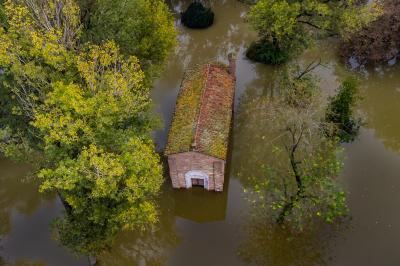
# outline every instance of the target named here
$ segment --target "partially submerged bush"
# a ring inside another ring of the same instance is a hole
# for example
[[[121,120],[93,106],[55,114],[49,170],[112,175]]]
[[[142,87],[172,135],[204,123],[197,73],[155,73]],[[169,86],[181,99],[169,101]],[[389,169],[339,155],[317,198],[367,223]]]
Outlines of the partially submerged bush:
[[[272,42],[264,40],[260,40],[252,43],[246,52],[246,56],[250,59],[254,61],[263,63],[268,64],[277,65],[285,63],[290,57],[289,52],[286,51],[273,44]]]
[[[360,121],[355,119],[353,116],[353,110],[356,104],[358,98],[357,93],[358,92],[357,85],[357,81],[354,79],[346,79],[339,88],[337,94],[333,97],[330,100],[326,116],[326,121],[335,125],[334,128],[329,134],[332,137],[338,137],[341,142],[350,142],[354,140],[358,133],[360,126]]]
[[[184,25],[190,28],[206,28],[212,25],[214,21],[214,15],[213,11],[209,8],[204,7],[202,3],[198,2],[193,2],[188,8],[185,12],[182,13],[181,20]]]

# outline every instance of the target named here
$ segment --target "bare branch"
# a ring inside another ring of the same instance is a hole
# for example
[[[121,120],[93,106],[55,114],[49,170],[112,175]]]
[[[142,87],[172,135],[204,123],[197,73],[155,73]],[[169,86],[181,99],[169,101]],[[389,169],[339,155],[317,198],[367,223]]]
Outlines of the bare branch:
[[[295,79],[299,80],[300,79],[305,75],[312,71],[321,65],[321,58],[317,59],[319,60],[313,60],[305,69],[305,70],[300,73]]]

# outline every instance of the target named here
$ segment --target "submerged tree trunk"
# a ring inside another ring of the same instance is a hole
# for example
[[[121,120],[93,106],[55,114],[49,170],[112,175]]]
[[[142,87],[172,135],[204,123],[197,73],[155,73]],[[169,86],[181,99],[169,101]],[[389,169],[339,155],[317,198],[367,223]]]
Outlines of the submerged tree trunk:
[[[70,214],[72,213],[72,209],[71,205],[68,204],[68,203],[61,194],[62,193],[58,190],[57,189],[57,193],[64,207],[66,212],[68,213],[66,214]]]
[[[92,256],[88,256],[88,258],[90,266],[93,266],[98,265],[98,262],[96,257]]]
[[[303,135],[303,128],[300,132],[300,134],[296,141],[295,132],[289,128],[288,132],[289,131],[292,137],[292,145],[289,151],[290,164],[293,172],[294,177],[296,182],[297,188],[296,194],[292,195],[289,200],[284,206],[277,219],[277,224],[283,224],[287,216],[291,213],[296,202],[300,200],[303,194],[304,189],[300,172],[297,165],[301,162],[296,161],[296,152]]]

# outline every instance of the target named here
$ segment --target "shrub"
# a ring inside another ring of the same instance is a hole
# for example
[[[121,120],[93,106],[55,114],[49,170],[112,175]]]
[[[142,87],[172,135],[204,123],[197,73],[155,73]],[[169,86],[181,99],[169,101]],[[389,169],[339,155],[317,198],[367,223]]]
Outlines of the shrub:
[[[263,63],[268,64],[277,65],[285,63],[289,59],[290,55],[288,51],[283,50],[276,45],[269,41],[265,40],[261,40],[252,43],[246,52],[246,56],[250,59],[254,61]]]
[[[214,21],[214,15],[213,11],[209,8],[204,7],[202,3],[198,2],[193,2],[188,8],[185,12],[182,13],[181,20],[184,25],[190,28],[206,28],[212,25]]]
[[[326,116],[326,121],[335,125],[335,130],[331,133],[332,137],[337,137],[343,142],[350,142],[354,140],[358,133],[360,126],[360,121],[353,119],[353,110],[355,106],[357,99],[357,81],[354,79],[346,79],[339,88],[337,94],[333,97],[330,100]]]

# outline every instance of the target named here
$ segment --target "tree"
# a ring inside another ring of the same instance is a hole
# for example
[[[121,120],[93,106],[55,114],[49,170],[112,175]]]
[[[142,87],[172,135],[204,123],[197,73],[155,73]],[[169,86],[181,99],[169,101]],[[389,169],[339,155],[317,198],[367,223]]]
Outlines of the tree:
[[[125,63],[113,43],[105,43],[103,47],[92,46],[78,58],[78,70],[84,81],[83,85],[58,83],[54,84],[54,89],[48,96],[43,106],[37,110],[36,119],[32,123],[40,132],[44,141],[44,155],[48,166],[40,170],[39,177],[42,181],[41,191],[54,190],[58,192],[66,208],[66,219],[57,223],[61,241],[72,249],[82,253],[96,252],[104,248],[102,242],[93,240],[100,238],[107,243],[121,228],[132,229],[156,222],[156,211],[151,199],[159,190],[162,180],[161,168],[150,137],[151,121],[148,116],[149,104],[148,89],[143,86],[144,76],[135,57]],[[82,235],[89,236],[86,242],[82,239]]]
[[[330,101],[326,115],[326,121],[330,124],[334,124],[333,130],[330,130],[330,137],[337,137],[343,142],[348,142],[353,141],[358,133],[360,125],[360,121],[355,120],[353,116],[353,110],[355,106],[357,99],[357,81],[354,79],[346,79],[339,88],[337,94],[333,97],[330,98]]]
[[[67,82],[74,78],[72,49],[80,33],[80,27],[77,18],[79,10],[73,1],[28,1],[19,3],[12,1],[7,1],[4,6],[5,11],[8,18],[8,23],[0,28],[0,63],[3,73],[0,78],[2,83],[0,90],[2,108],[0,120],[0,138],[1,142],[0,147],[5,156],[27,161],[36,160],[37,156],[34,151],[39,149],[40,140],[37,136],[36,131],[29,122],[34,119],[34,109],[43,102],[45,96],[51,89],[51,83],[62,78]]]
[[[10,28],[0,28],[0,65],[4,72],[1,91],[12,100],[1,129],[3,133],[1,147],[9,157],[20,151],[20,146],[27,146],[38,163],[38,176],[41,181],[40,191],[53,191],[58,194],[65,208],[65,217],[55,221],[55,230],[60,242],[76,252],[91,255],[96,255],[110,245],[117,232],[124,229],[141,229],[156,222],[157,214],[153,199],[157,194],[163,181],[161,167],[150,134],[154,124],[150,106],[149,89],[145,84],[145,76],[136,57],[126,57],[121,55],[116,44],[111,41],[98,45],[86,45],[78,51],[76,45],[80,27],[78,6],[71,0],[55,0],[51,1],[31,0],[14,2],[10,0],[5,5]]]
[[[284,72],[279,83],[279,96],[267,101],[265,111],[265,121],[270,127],[273,134],[269,152],[273,153],[273,158],[268,162],[264,162],[265,177],[260,180],[255,180],[250,198],[255,200],[257,207],[263,209],[273,221],[283,226],[303,230],[304,226],[314,222],[316,217],[320,217],[325,222],[332,223],[336,219],[345,215],[347,211],[344,192],[336,179],[341,168],[341,163],[337,156],[338,147],[336,140],[328,137],[324,134],[325,125],[322,123],[325,111],[318,88],[309,72],[314,66],[310,65],[305,71],[301,72],[296,69]]]
[[[84,39],[99,44],[106,40],[114,40],[119,46],[123,55],[133,55],[138,58],[144,71],[149,75],[154,76],[158,71],[175,44],[176,34],[174,27],[174,20],[166,4],[161,0],[135,0],[115,1],[111,0],[85,1],[81,0],[80,3],[87,8],[85,25],[86,29]]]
[[[382,63],[397,57],[400,47],[400,18],[398,15],[400,11],[400,2],[395,0],[387,0],[383,2],[383,13],[374,21],[368,25],[350,35],[349,38],[342,41],[340,49],[341,54],[346,60],[352,58],[356,60],[360,66],[370,65],[376,63]]]
[[[295,54],[301,51],[314,39],[321,35],[339,35],[343,38],[348,38],[349,34],[360,29],[374,19],[380,13],[380,7],[377,3],[363,4],[358,1],[349,0],[343,1],[330,0],[326,1],[314,0],[299,1],[277,0],[259,0],[251,9],[248,15],[248,19],[253,28],[258,32],[259,37],[259,41],[250,46],[249,55],[252,59],[266,63],[282,63]],[[281,59],[276,61],[275,57]]]
[[[184,25],[190,28],[206,28],[212,25],[214,21],[214,14],[211,8],[206,8],[200,1],[196,1],[192,3],[191,3],[185,12],[182,13],[181,20]]]

